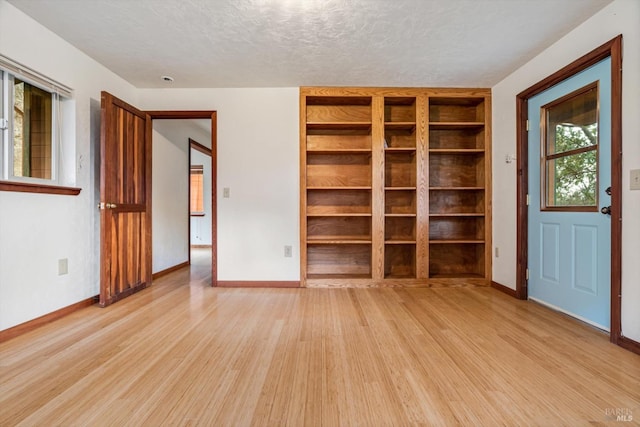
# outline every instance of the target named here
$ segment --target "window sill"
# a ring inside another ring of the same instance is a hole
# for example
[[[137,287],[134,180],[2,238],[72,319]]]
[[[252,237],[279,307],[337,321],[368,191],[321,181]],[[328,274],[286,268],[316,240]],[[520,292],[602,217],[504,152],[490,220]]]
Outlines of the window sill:
[[[8,181],[0,181],[0,191],[22,192],[46,194],[66,195],[75,196],[81,192],[81,188],[38,184]]]

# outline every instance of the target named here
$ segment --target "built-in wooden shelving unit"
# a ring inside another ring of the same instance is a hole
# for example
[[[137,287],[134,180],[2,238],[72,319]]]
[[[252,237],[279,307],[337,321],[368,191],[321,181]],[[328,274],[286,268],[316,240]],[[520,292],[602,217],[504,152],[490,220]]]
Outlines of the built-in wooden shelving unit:
[[[307,286],[417,286],[461,278],[476,284],[487,284],[490,278],[490,91],[481,89],[301,88],[301,263],[302,283]]]

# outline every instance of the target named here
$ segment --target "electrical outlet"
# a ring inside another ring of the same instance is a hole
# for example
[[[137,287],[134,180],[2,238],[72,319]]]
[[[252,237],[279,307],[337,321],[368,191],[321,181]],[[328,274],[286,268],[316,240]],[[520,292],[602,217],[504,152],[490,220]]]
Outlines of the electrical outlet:
[[[68,274],[68,259],[64,258],[65,259],[59,259],[58,262],[58,275],[64,275]]]
[[[292,246],[290,245],[285,245],[284,248],[284,257],[292,257]]]
[[[224,187],[223,190],[223,198],[229,198],[230,196],[230,188],[228,187]]]
[[[630,175],[630,189],[633,190],[640,190],[640,169],[634,169],[636,170],[631,170]]]

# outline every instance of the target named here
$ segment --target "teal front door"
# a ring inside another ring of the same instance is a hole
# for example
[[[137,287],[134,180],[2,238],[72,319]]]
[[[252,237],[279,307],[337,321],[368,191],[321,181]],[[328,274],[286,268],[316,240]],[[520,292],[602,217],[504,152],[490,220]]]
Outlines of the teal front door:
[[[610,326],[611,219],[607,209],[611,202],[610,192],[611,174],[611,96],[610,57],[537,95],[528,100],[529,128],[528,145],[529,167],[528,248],[528,294],[531,298],[607,331]]]

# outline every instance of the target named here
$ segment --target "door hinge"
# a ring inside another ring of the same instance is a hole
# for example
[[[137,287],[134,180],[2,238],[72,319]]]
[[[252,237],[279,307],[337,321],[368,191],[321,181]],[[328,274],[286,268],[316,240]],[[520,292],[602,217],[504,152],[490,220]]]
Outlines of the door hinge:
[[[0,118],[0,130],[4,130],[8,129],[8,119],[4,118]]]
[[[530,269],[526,268],[525,273],[525,278],[528,282],[530,275],[529,270]]]
[[[530,204],[530,197],[528,193],[526,196],[526,205],[529,206]]]
[[[529,131],[529,121],[527,118],[526,123],[526,131]]]
[[[104,210],[105,208],[105,204],[104,202],[100,202],[101,203],[98,203],[97,207],[99,208],[97,209]]]

